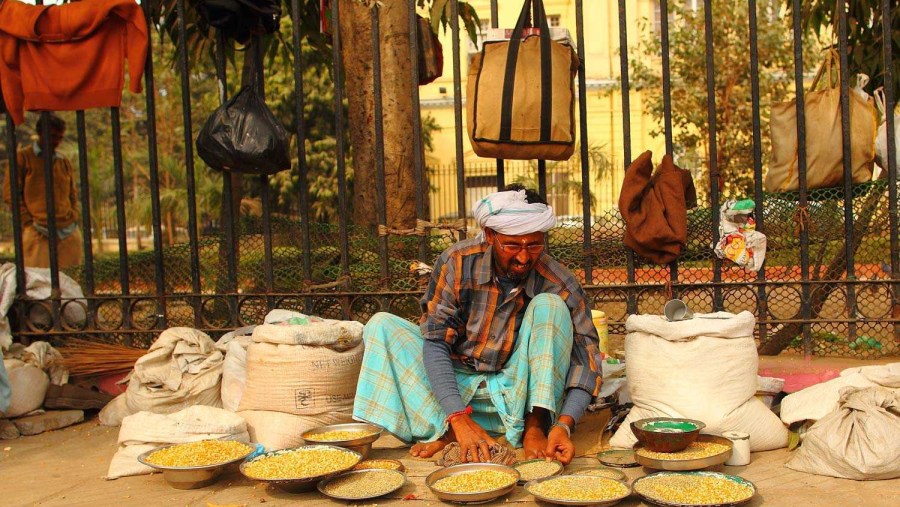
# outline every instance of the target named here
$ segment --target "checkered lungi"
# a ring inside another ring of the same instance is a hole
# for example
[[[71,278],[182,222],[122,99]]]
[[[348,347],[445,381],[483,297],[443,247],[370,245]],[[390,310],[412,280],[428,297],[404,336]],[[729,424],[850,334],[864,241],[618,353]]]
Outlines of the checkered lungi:
[[[536,407],[548,409],[554,422],[562,405],[573,342],[573,327],[568,308],[558,295],[542,294],[535,297],[528,306],[512,353],[502,370],[494,373],[473,371],[460,366],[454,370],[463,402],[473,408],[473,419],[492,435],[504,435],[511,445],[519,446],[524,429],[524,416]],[[446,415],[432,392],[423,361],[423,336],[418,325],[388,313],[379,313],[371,317],[364,330],[365,353],[358,383],[353,413],[354,419],[377,424],[405,442],[430,442],[439,439],[447,430]]]

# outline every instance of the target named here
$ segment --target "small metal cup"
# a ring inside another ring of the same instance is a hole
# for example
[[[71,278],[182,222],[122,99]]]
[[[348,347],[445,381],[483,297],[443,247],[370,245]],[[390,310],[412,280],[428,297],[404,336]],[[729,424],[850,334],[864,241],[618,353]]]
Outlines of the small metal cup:
[[[672,322],[692,319],[694,317],[693,313],[683,301],[679,299],[672,299],[667,302],[664,307],[664,315],[668,321]]]

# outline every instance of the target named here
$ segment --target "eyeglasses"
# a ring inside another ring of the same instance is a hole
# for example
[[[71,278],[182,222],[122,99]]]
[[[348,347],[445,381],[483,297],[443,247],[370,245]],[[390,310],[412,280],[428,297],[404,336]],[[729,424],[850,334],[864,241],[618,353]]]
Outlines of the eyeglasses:
[[[498,243],[501,250],[507,253],[513,254],[517,254],[521,252],[525,248],[529,254],[539,254],[544,250],[545,246],[544,244],[531,244],[524,246],[520,244],[514,243]]]

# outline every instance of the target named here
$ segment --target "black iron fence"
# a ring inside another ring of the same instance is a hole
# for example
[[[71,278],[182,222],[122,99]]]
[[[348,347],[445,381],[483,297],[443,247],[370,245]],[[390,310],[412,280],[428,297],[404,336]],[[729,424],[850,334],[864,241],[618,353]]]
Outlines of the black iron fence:
[[[399,234],[351,223],[345,107],[341,57],[341,30],[332,29],[334,214],[316,214],[317,199],[310,194],[309,101],[300,28],[292,30],[288,44],[293,68],[293,130],[296,159],[291,174],[300,182],[291,205],[280,204],[273,191],[274,179],[233,174],[220,177],[220,216],[208,217],[198,211],[198,187],[210,173],[197,166],[193,151],[199,102],[191,87],[216,75],[219,102],[227,99],[228,65],[224,38],[215,39],[215,67],[206,74],[192,67],[185,13],[191,2],[142,3],[152,31],[153,12],[168,5],[179,79],[181,139],[173,143],[171,129],[159,127],[158,99],[176,92],[159,88],[154,75],[171,63],[152,50],[145,67],[143,102],[130,111],[139,110],[143,137],[123,139],[120,108],[107,111],[110,139],[90,139],[83,110],[74,113],[84,261],[79,268],[58,269],[53,184],[47,187],[51,298],[34,300],[26,292],[16,155],[17,131],[7,115],[5,138],[12,193],[10,231],[15,254],[17,293],[9,315],[19,339],[85,337],[145,344],[161,329],[184,324],[214,333],[261,320],[269,308],[290,308],[334,318],[365,320],[379,310],[417,318],[422,287],[413,262],[431,263],[441,250],[472,231],[425,226],[426,234]],[[597,309],[605,310],[616,333],[629,313],[660,312],[668,297],[682,297],[696,311],[749,311],[758,316],[760,351],[772,353],[786,348],[807,354],[838,354],[872,357],[897,354],[900,265],[896,152],[889,142],[886,179],[854,186],[845,155],[845,177],[841,188],[807,189],[804,108],[805,78],[812,65],[804,59],[800,0],[792,0],[793,90],[797,96],[800,189],[791,193],[764,194],[763,183],[765,128],[761,107],[756,0],[733,7],[749,11],[747,57],[751,67],[752,169],[757,225],[769,238],[767,265],[755,274],[717,259],[710,247],[719,239],[720,181],[713,27],[718,19],[711,0],[699,2],[705,21],[706,72],[688,86],[706,87],[705,181],[696,180],[706,203],[689,213],[689,237],[685,253],[673,264],[659,267],[640,258],[623,245],[624,222],[616,208],[592,209],[591,134],[589,130],[585,26],[584,1],[575,0],[574,37],[581,66],[578,73],[579,153],[569,164],[490,162],[479,167],[465,164],[460,29],[457,0],[448,2],[452,60],[445,67],[453,76],[455,165],[426,169],[422,123],[415,122],[408,149],[415,165],[415,216],[433,224],[468,218],[473,199],[516,179],[533,181],[565,217],[549,236],[550,252],[581,277]],[[376,157],[376,203],[378,223],[387,227],[384,131],[379,12],[377,4],[370,10],[374,97],[372,125]],[[639,147],[632,139],[631,67],[627,17],[631,2],[618,0],[620,132],[623,148],[612,157],[622,170]],[[91,215],[95,169],[89,166],[89,148],[100,143],[112,150],[114,223],[99,231]],[[150,195],[131,195],[131,200],[149,200],[149,230],[133,229],[154,247],[141,252],[129,237],[129,204],[125,167],[136,150],[145,164]],[[668,1],[658,2],[663,114],[660,123],[666,151],[677,152],[679,131],[673,126]],[[185,224],[178,225],[161,206],[170,174],[161,177],[160,146],[174,145],[181,162]],[[116,229],[116,256],[96,254],[98,236],[110,227]],[[880,1],[883,40],[891,41],[891,16],[899,15],[891,0]],[[847,20],[842,10],[837,22],[840,59],[848,69]],[[892,44],[883,44],[884,83],[894,83]],[[83,290],[83,299],[61,293],[61,276],[72,277]],[[304,1],[286,1],[292,27],[301,27]],[[408,0],[411,54],[417,54],[415,0]],[[330,26],[339,27],[344,2],[330,1]],[[492,0],[490,12],[478,13],[494,27],[499,25],[497,0]],[[841,106],[849,108],[849,77],[841,75]],[[844,153],[850,152],[850,115],[843,115]],[[580,192],[555,190],[555,183],[579,181]],[[418,85],[411,86],[413,116],[420,118]],[[44,146],[45,177],[52,182],[52,159]],[[887,112],[894,109],[893,86],[885,86]],[[409,79],[417,84],[419,62],[413,57]],[[257,199],[242,203],[241,188],[250,188]],[[893,115],[887,114],[887,139],[894,139]]]

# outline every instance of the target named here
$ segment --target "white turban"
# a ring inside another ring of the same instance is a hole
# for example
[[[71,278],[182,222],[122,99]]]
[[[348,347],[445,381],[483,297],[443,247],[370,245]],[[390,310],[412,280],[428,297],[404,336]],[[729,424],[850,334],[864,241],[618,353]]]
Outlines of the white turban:
[[[474,211],[474,217],[480,229],[489,228],[501,234],[515,236],[530,234],[536,232],[545,232],[552,228],[556,225],[556,217],[551,206],[540,203],[527,203],[525,190],[518,190],[514,191],[504,191],[492,193],[479,201]]]

